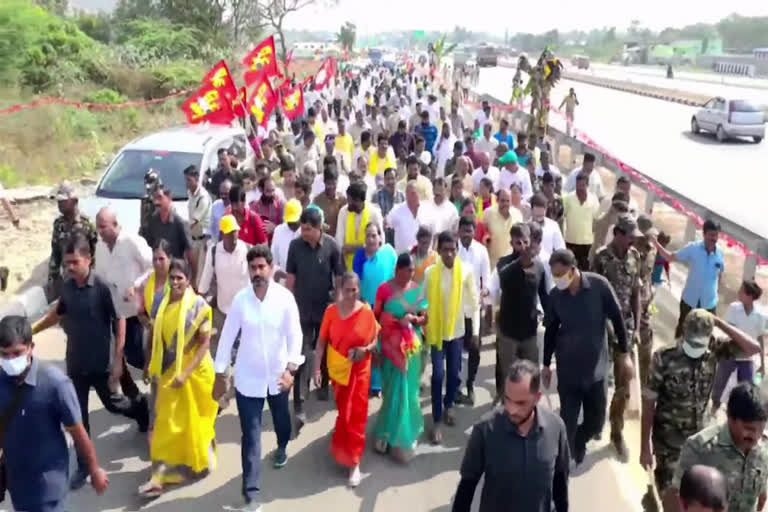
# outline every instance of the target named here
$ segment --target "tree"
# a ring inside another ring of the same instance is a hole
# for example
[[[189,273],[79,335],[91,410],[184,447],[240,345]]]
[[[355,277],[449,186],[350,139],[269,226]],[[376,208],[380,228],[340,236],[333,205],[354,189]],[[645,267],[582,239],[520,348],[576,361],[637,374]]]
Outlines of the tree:
[[[228,15],[226,21],[232,33],[232,42],[235,48],[239,48],[245,42],[244,39],[249,38],[257,39],[260,32],[259,4],[258,0],[228,0],[226,11]]]
[[[446,56],[450,53],[457,47],[457,43],[453,43],[449,44],[446,41],[446,35],[442,35],[442,36],[433,42],[429,44],[429,48],[431,52],[434,57],[434,64],[439,67],[441,62],[442,58]]]
[[[287,16],[312,5],[337,3],[337,0],[264,0],[259,2],[258,11],[259,18],[265,26],[273,30],[277,35],[280,43],[281,59],[285,59],[287,52],[286,43],[284,33],[284,24]]]
[[[68,8],[68,0],[35,0],[34,3],[52,13],[60,16],[64,16]]]
[[[343,49],[349,51],[354,47],[356,38],[356,25],[350,22],[345,22],[340,28],[340,32],[336,34],[336,38],[337,42],[341,45]]]

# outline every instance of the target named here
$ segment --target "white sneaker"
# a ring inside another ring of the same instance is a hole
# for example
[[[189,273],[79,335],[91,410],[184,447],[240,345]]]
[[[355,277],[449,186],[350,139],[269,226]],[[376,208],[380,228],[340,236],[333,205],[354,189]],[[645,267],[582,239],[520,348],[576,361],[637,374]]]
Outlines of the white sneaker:
[[[360,484],[361,478],[360,466],[356,465],[355,467],[350,470],[349,480],[348,483],[350,487],[355,488]]]
[[[252,502],[245,504],[242,502],[236,505],[223,506],[223,510],[233,512],[262,512],[261,504],[257,501],[252,501]]]

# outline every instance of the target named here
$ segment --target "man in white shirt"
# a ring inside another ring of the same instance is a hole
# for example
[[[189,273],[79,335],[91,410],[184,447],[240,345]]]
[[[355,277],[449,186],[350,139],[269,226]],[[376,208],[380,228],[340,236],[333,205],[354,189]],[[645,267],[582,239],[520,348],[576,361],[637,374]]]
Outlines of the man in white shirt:
[[[483,125],[482,130],[483,130],[482,135],[475,143],[475,150],[478,151],[489,154],[493,154],[495,150],[499,143],[492,135],[492,126],[490,122]]]
[[[758,302],[762,294],[762,288],[753,280],[745,280],[739,290],[738,295],[738,300],[730,304],[724,317],[725,321],[757,340],[760,344],[760,366],[758,373],[764,374],[765,364],[764,357],[764,339],[768,326],[768,316],[764,310],[758,307]],[[735,359],[718,361],[718,366],[712,391],[713,414],[716,414],[720,406],[723,393],[731,375],[735,371],[737,375],[737,382],[752,381],[754,374],[754,362],[752,357],[740,353]]]
[[[283,467],[287,461],[286,447],[291,436],[291,422],[288,393],[293,385],[295,372],[305,360],[301,354],[302,334],[297,304],[292,294],[284,287],[272,281],[273,261],[272,255],[267,245],[257,245],[247,252],[247,265],[252,284],[243,289],[235,296],[225,322],[215,357],[216,379],[213,392],[215,400],[225,393],[227,385],[226,372],[230,365],[232,348],[239,331],[240,343],[234,366],[234,388],[242,434],[241,458],[243,473],[242,491],[246,506],[237,509],[249,512],[260,512],[260,477],[262,412],[265,400],[269,406],[277,439],[277,448],[272,457],[274,468]]]
[[[415,180],[410,180],[406,186],[405,192],[406,200],[394,206],[387,216],[387,226],[394,230],[394,247],[398,254],[409,251],[416,244],[416,235],[421,225],[428,226],[433,234],[436,230],[433,213],[430,209],[428,201],[420,201]]]
[[[367,215],[368,223],[378,224],[380,232],[383,232],[384,223],[378,206],[367,201],[367,188],[365,184],[359,183],[351,183],[347,189],[347,204],[339,209],[335,238],[341,251],[345,266],[348,271],[352,270],[352,259],[356,251],[364,246],[366,225],[363,224],[363,217]],[[353,215],[354,233],[348,233],[348,215]]]
[[[624,193],[628,200],[628,213],[634,217],[636,217],[640,211],[637,203],[631,195],[631,180],[625,175],[620,175],[617,180],[615,191]],[[600,214],[603,214],[611,208],[613,201],[612,196],[605,196],[600,203]]]
[[[296,169],[303,169],[305,164],[310,161],[316,162],[317,167],[320,168],[322,163],[322,150],[316,140],[316,134],[311,128],[304,131],[302,138],[304,143],[298,145],[294,151],[294,161]]]
[[[540,251],[546,254],[551,255],[555,250],[566,248],[564,239],[559,224],[546,216],[548,201],[541,193],[537,193],[531,199],[530,203],[531,207],[532,221],[536,223],[541,227],[542,233],[542,239],[540,243]],[[545,265],[545,268],[550,265]]]
[[[489,178],[493,185],[493,190],[498,190],[499,170],[497,167],[490,165],[490,156],[486,153],[480,153],[481,166],[474,170],[472,174],[473,191],[476,195],[479,191],[480,183],[483,178]]]
[[[464,339],[466,331],[465,322],[466,316],[472,318],[471,345],[479,346],[479,303],[472,266],[461,263],[457,256],[457,238],[449,231],[438,234],[437,249],[441,259],[426,270],[424,279],[429,319],[434,324],[426,329],[426,343],[430,345],[432,368],[431,386],[433,427],[429,437],[433,444],[441,443],[442,437],[439,425],[442,420],[449,426],[454,426],[456,422],[453,406],[459,389],[461,360]],[[454,283],[454,268],[457,264],[459,267],[461,283]],[[436,289],[432,286],[434,272],[439,272],[439,285]],[[443,398],[443,385],[444,375],[446,382],[446,392]],[[448,319],[452,311],[456,313],[456,319]],[[450,302],[454,296],[458,299],[458,304]],[[452,292],[458,290],[458,297]]]
[[[491,108],[488,101],[483,101],[481,110],[476,113],[474,121],[474,130],[477,131],[483,126],[491,122]]]
[[[358,110],[355,113],[355,121],[347,130],[352,137],[356,146],[360,144],[360,135],[365,131],[370,131],[371,127],[364,119],[362,111]]]
[[[125,336],[123,366],[120,382],[124,394],[133,400],[137,398],[140,393],[125,365],[125,360],[132,366],[139,369],[144,368],[145,360],[143,346],[143,335],[144,329],[138,317],[138,301],[135,292],[147,278],[152,268],[152,252],[144,238],[136,234],[125,231],[119,224],[113,210],[105,206],[96,215],[96,226],[99,236],[94,252],[95,264],[94,273],[108,284],[117,316],[125,319],[126,329]]]
[[[550,154],[547,150],[540,151],[539,160],[540,164],[536,167],[535,174],[538,178],[542,178],[545,172],[548,172],[552,174],[554,178],[561,177],[562,175],[561,171],[555,166],[551,164],[550,158]]]
[[[587,188],[589,193],[593,195],[601,202],[606,196],[605,190],[599,172],[594,171],[595,155],[591,153],[585,153],[582,167],[572,170],[562,185],[562,190],[563,194],[575,191],[576,187],[576,180],[579,174],[584,174],[587,178]]]
[[[292,199],[285,204],[283,216],[283,222],[275,228],[272,241],[271,248],[274,260],[275,274],[274,281],[281,282],[285,277],[285,271],[290,243],[300,235],[299,226],[299,221],[302,211],[302,204],[296,199]]]
[[[424,108],[429,114],[429,123],[436,126],[439,118],[439,105],[437,101],[437,97],[433,94],[430,94],[427,99],[427,104]]]
[[[523,199],[527,201],[533,196],[533,188],[531,182],[530,175],[527,169],[518,165],[518,157],[514,151],[507,151],[499,160],[499,164],[503,166],[499,175],[498,186],[499,190],[504,189],[509,190],[513,184],[517,184],[521,191]]]
[[[199,184],[199,172],[196,166],[191,165],[183,171],[189,198],[187,202],[188,212],[189,231],[194,257],[197,267],[194,272],[195,277],[200,275],[200,270],[207,245],[212,201],[207,191]]]
[[[454,204],[448,200],[448,184],[445,178],[439,177],[435,179],[433,187],[434,199],[432,204],[433,208],[433,215],[435,231],[433,232],[439,233],[447,230],[455,233],[458,231],[459,221],[458,211]]]
[[[481,303],[488,294],[487,290],[490,282],[490,261],[487,249],[484,245],[474,239],[475,233],[475,223],[471,217],[462,217],[459,222],[458,235],[459,240],[458,249],[458,256],[462,263],[472,268],[474,277],[476,296],[480,298]],[[465,326],[464,347],[468,352],[468,363],[466,387],[467,395],[461,395],[460,391],[458,401],[474,406],[474,383],[480,363],[480,342],[476,345],[472,343],[471,334],[473,330],[473,320],[471,316],[465,316]]]

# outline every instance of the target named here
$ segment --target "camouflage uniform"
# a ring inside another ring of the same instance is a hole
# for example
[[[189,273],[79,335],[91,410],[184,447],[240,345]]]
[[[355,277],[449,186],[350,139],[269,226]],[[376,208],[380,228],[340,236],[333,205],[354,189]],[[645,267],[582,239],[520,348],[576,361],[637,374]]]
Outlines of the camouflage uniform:
[[[729,499],[727,510],[731,512],[755,512],[761,494],[766,492],[766,475],[768,475],[768,438],[764,432],[756,446],[745,455],[735,446],[727,422],[707,428],[689,438],[682,447],[678,464],[674,472],[672,486],[679,489],[680,481],[685,470],[696,464],[711,466],[719,470],[726,479]]]
[[[654,289],[651,277],[657,252],[650,242],[644,241],[636,244],[639,255],[640,304],[639,338],[640,342],[638,349],[639,374],[641,385],[645,385],[647,381],[653,346],[653,332],[651,324],[651,307],[654,297]]]
[[[631,339],[634,328],[633,296],[640,283],[639,279],[640,255],[634,247],[630,247],[623,257],[616,254],[614,245],[610,244],[598,250],[593,261],[593,271],[605,277],[612,285],[616,293],[627,328],[628,338]],[[611,435],[620,435],[623,430],[624,422],[624,413],[629,397],[629,383],[625,378],[623,382],[617,378],[621,373],[620,361],[623,354],[614,350],[613,355],[614,365],[615,389],[610,408]],[[615,336],[610,329],[612,339]]]
[[[86,216],[78,213],[73,223],[69,222],[62,215],[54,220],[52,231],[51,250],[51,255],[49,261],[49,267],[48,280],[49,284],[53,289],[50,291],[58,298],[58,288],[64,276],[62,271],[63,255],[67,242],[73,234],[78,233],[85,235],[89,242],[91,249],[91,253],[93,256],[98,236],[96,229],[92,221]]]
[[[680,454],[680,450],[687,438],[700,431],[705,425],[704,417],[714,380],[718,360],[732,358],[739,348],[726,337],[718,338],[711,335],[714,325],[713,317],[704,310],[696,309],[690,313],[685,322],[685,333],[692,336],[710,336],[709,348],[700,358],[694,359],[686,355],[681,345],[662,349],[653,354],[647,383],[643,390],[643,398],[656,401],[652,435],[652,441],[656,462],[654,473],[657,487],[660,494],[671,485],[675,465]]]

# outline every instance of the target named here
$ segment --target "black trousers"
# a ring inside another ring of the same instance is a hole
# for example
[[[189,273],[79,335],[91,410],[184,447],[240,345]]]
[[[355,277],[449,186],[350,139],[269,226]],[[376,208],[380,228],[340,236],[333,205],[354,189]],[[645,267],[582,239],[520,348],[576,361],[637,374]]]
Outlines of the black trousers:
[[[683,333],[683,327],[684,321],[687,316],[694,308],[689,305],[681,299],[679,309],[679,316],[678,321],[675,332],[675,337],[676,339],[681,337]],[[707,311],[713,314],[716,314],[716,306],[715,308],[709,309]],[[697,308],[701,306],[698,303]]]
[[[590,267],[589,254],[591,249],[591,245],[586,245],[566,243],[566,247],[573,252],[577,262],[577,267],[582,271],[589,271]]]
[[[86,430],[90,435],[90,429],[88,407],[90,389],[94,388],[101,402],[109,412],[127,417],[138,422],[148,418],[148,406],[146,400],[139,398],[131,399],[124,395],[111,391],[108,384],[109,376],[108,372],[98,374],[70,375],[80,405],[83,424]],[[78,461],[81,468],[85,468],[84,463],[78,456]]]
[[[558,384],[558,392],[561,406],[560,415],[566,427],[572,457],[584,452],[587,441],[602,431],[606,417],[606,408],[607,400],[604,379],[585,387]],[[578,417],[583,406],[583,423],[578,426]]]
[[[473,323],[472,318],[465,318],[465,324],[464,347],[468,354],[468,365],[466,386],[468,391],[473,391],[474,383],[479,368],[480,360],[480,346],[482,342],[482,338],[480,338],[480,342],[477,347],[473,347],[471,342],[472,338],[472,333]]]
[[[315,349],[320,329],[320,323],[310,322],[302,322],[301,325],[303,335],[302,354],[305,358],[305,362],[300,367],[295,377],[295,382],[293,388],[294,411],[298,412],[303,412],[303,404],[309,393],[310,384],[315,363]],[[324,355],[320,355],[321,359],[321,387],[327,389],[329,384],[329,380],[326,360]]]

